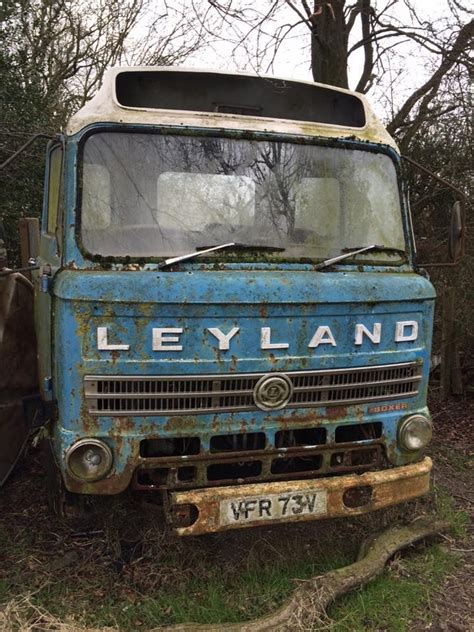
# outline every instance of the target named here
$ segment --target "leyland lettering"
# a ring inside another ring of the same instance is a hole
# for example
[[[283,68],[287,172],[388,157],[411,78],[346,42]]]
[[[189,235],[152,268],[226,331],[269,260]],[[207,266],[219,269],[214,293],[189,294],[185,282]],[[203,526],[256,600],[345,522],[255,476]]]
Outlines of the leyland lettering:
[[[180,343],[183,328],[172,327],[158,328],[153,327],[152,332],[152,351],[182,351],[183,347]],[[418,335],[418,321],[396,321],[393,333],[393,341],[396,343],[417,341]],[[375,323],[371,330],[363,324],[357,323],[354,330],[354,345],[361,346],[365,337],[374,344],[380,344],[382,332],[382,323]],[[308,342],[308,349],[314,349],[322,345],[337,346],[337,341],[329,326],[324,325],[317,328]],[[129,344],[118,344],[109,342],[109,331],[107,327],[97,327],[97,350],[102,351],[127,351],[131,348]],[[217,348],[222,351],[229,351],[232,338],[241,332],[240,327],[234,327],[226,334],[218,328],[205,328],[217,341]],[[260,327],[260,349],[265,350],[290,349],[290,342],[272,342],[272,334],[271,327]]]
[[[50,410],[51,479],[53,507],[63,509],[83,494],[106,495],[131,491],[157,495],[176,534],[190,535],[262,524],[353,516],[421,496],[428,491],[431,462],[423,453],[432,432],[426,399],[434,302],[434,287],[417,269],[399,150],[362,95],[326,85],[245,74],[149,67],[110,69],[98,94],[71,118],[64,133],[51,143],[47,155],[47,175],[36,294],[42,410]]]

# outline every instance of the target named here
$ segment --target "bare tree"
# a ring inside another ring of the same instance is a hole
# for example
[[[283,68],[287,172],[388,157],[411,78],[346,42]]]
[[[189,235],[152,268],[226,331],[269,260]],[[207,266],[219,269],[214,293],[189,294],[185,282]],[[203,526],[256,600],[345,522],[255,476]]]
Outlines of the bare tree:
[[[416,10],[414,0],[322,0],[264,0],[258,4],[249,0],[207,0],[207,10],[203,12],[202,5],[194,8],[207,21],[210,13],[221,19],[226,38],[231,38],[234,43],[233,56],[237,57],[244,52],[251,56],[250,63],[258,70],[267,71],[272,69],[278,56],[284,51],[288,54],[288,42],[292,39],[293,56],[298,47],[308,58],[314,81],[349,88],[348,67],[354,57],[359,56],[361,68],[353,89],[365,93],[378,84],[386,91],[392,89],[392,111],[388,113],[389,127],[392,134],[412,138],[427,115],[445,77],[460,65],[472,73],[472,61],[469,57],[474,35],[474,25],[467,7],[457,0],[447,0],[448,11],[445,17],[429,21]],[[394,91],[398,89],[397,81],[400,70],[393,71],[397,61],[401,64],[403,58],[395,54],[409,43],[411,54],[426,54],[431,61],[431,74],[420,87],[415,89],[399,107],[393,104]]]
[[[186,0],[16,0],[1,3],[0,10],[2,25],[0,32],[0,162],[6,159],[35,132],[53,133],[62,127],[71,113],[82,105],[97,89],[107,68],[114,65],[127,64],[174,64],[182,61],[211,39],[196,16],[188,11]],[[6,193],[0,204],[0,216],[4,221],[9,241],[14,252],[17,241],[17,221],[20,216],[37,214],[40,208],[42,191],[44,147],[33,147],[16,162],[1,172],[1,183]]]
[[[12,4],[5,17],[2,43],[10,66],[14,66],[18,80],[35,85],[40,89],[44,99],[66,113],[79,106],[90,97],[100,84],[105,68],[122,63],[169,65],[183,60],[205,43],[203,31],[198,20],[187,14],[185,3],[146,0],[49,0],[19,0]]]

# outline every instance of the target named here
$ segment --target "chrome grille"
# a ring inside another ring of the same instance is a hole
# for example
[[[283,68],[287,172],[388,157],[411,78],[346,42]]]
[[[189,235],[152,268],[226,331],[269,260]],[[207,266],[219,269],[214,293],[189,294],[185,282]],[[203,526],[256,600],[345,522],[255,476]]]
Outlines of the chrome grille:
[[[157,415],[256,410],[253,397],[253,389],[264,373],[238,374],[192,376],[88,376],[84,377],[85,395],[89,412],[94,415]],[[294,388],[292,398],[287,407],[311,407],[361,403],[409,397],[417,394],[422,376],[422,365],[416,361],[382,366],[295,372],[284,373],[291,379]]]

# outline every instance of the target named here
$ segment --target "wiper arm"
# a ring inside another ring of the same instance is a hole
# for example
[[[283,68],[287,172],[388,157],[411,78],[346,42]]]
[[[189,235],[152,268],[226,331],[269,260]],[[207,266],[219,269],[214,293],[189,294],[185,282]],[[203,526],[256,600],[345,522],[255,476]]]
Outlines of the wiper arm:
[[[161,269],[170,265],[177,263],[216,251],[224,249],[251,250],[276,251],[284,251],[285,248],[274,246],[251,244],[245,244],[233,242],[222,244],[210,247],[203,247],[203,249],[197,248],[197,252],[194,252],[170,258],[163,261],[158,264],[158,268]]]
[[[399,249],[386,246],[382,245],[376,245],[374,244],[350,251],[343,254],[326,260],[315,266],[314,269],[322,269],[333,264],[361,253],[366,252],[370,250],[375,250],[395,252],[405,255],[406,253]]]

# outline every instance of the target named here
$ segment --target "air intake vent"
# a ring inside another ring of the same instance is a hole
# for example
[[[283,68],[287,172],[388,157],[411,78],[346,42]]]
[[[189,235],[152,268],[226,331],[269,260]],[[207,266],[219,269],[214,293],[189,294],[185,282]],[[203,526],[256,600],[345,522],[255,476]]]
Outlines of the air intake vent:
[[[121,71],[116,78],[116,97],[119,105],[132,108],[163,109],[204,112],[217,112],[251,116],[256,116],[331,124],[355,128],[359,128],[365,125],[365,113],[362,101],[356,96],[327,87],[278,79],[252,76],[212,73],[163,71]],[[252,101],[247,103],[250,94]]]

